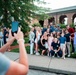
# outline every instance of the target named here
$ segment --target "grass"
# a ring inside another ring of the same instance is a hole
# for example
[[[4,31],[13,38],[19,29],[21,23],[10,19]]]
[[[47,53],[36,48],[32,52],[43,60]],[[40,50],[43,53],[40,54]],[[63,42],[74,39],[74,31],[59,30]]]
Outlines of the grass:
[[[71,54],[70,58],[76,58],[76,53],[72,54]],[[71,51],[72,53],[72,43],[70,46]]]
[[[19,53],[19,48],[11,50],[11,52],[14,52]]]
[[[30,46],[27,46],[26,49],[27,53],[30,54]]]
[[[76,58],[76,53],[70,55],[72,56],[69,58]]]
[[[11,52],[14,52],[19,53],[19,48],[11,50]],[[29,55],[30,51],[29,52],[30,48],[29,46],[28,46],[27,45],[26,50]]]

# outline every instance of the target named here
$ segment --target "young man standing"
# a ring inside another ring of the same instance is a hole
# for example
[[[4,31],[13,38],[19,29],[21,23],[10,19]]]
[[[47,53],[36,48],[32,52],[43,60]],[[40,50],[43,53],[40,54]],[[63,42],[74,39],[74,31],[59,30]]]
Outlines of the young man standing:
[[[74,44],[73,46],[74,42],[74,32],[75,32],[73,28],[71,28],[68,24],[67,29],[71,36],[71,40],[72,48],[72,54],[73,54],[75,50],[74,49]]]

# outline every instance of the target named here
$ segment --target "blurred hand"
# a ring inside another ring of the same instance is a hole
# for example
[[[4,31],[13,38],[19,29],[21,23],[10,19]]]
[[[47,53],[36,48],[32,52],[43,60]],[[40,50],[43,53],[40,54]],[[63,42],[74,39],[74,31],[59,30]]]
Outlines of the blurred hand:
[[[17,34],[15,33],[14,32],[14,36],[17,41],[20,39],[24,39],[23,33],[19,27],[18,30]]]
[[[55,51],[56,54],[57,52],[57,50],[53,50]]]
[[[11,28],[9,31],[9,34],[8,38],[10,39],[14,38],[11,33]]]
[[[15,39],[16,38],[12,36],[11,31],[12,30],[9,30],[9,34],[7,44],[9,42],[11,45]]]

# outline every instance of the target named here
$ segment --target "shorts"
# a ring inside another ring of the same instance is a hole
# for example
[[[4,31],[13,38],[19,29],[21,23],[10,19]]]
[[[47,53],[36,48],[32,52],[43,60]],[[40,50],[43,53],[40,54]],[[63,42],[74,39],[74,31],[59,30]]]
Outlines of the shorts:
[[[65,44],[60,44],[60,46],[61,50],[65,50],[66,46]]]

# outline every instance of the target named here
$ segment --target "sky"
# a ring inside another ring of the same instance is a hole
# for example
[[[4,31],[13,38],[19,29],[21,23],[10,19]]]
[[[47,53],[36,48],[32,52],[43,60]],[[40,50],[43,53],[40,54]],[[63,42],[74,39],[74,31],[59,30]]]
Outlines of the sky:
[[[72,6],[76,6],[76,0],[44,0],[44,1],[50,4],[44,5],[44,7],[48,7],[52,9],[52,10],[62,8]]]

